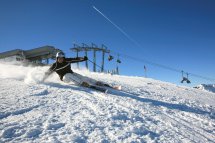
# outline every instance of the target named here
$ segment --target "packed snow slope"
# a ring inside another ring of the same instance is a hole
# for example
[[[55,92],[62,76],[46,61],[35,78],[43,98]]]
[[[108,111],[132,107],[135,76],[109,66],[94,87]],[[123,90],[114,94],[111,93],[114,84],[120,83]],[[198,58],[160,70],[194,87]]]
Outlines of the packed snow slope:
[[[40,82],[44,72],[49,67],[25,67],[0,63],[0,142],[15,142],[19,143],[24,142],[41,142],[62,143],[66,142],[70,143],[74,142],[81,143],[104,143],[121,142],[125,143],[162,142],[180,142],[189,143],[187,142],[202,143],[215,142],[215,94],[187,87],[182,87],[172,84],[145,78],[101,74],[78,70],[75,71],[85,75],[110,84],[118,85],[122,85],[122,91],[111,91],[106,94],[89,89],[61,82],[55,73],[44,83]]]

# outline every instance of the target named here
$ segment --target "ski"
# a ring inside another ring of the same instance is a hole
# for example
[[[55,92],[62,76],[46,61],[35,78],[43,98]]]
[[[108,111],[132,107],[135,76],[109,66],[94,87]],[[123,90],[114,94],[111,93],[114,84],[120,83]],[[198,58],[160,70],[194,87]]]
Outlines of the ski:
[[[109,90],[103,87],[92,85],[90,85],[86,88],[90,88],[101,92],[105,93],[109,92],[107,91]]]
[[[102,86],[94,85],[89,85],[88,88],[90,88],[104,93],[108,93],[110,91],[115,90],[119,91],[123,88],[120,86],[104,86],[106,85]]]

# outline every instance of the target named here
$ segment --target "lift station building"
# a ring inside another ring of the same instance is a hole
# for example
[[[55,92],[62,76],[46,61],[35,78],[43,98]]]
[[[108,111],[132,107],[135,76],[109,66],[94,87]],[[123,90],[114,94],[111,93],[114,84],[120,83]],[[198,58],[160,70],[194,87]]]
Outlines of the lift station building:
[[[41,47],[29,50],[25,50],[17,49],[1,53],[0,54],[0,61],[10,62],[13,61],[18,61],[26,63],[41,64],[47,64],[49,63],[49,59],[55,59],[56,53],[61,51],[61,50],[56,48],[52,46],[45,46]]]

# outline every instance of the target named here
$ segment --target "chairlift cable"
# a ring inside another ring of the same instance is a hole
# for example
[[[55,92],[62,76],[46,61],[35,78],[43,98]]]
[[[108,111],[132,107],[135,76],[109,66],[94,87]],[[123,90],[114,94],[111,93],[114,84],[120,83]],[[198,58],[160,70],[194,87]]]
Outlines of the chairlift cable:
[[[181,70],[168,66],[164,65],[149,61],[149,60],[144,59],[130,56],[125,54],[112,51],[111,51],[112,53],[117,55],[118,54],[122,55],[120,56],[122,57],[133,60],[139,62],[143,63],[147,63],[156,67],[158,67],[168,70],[175,72],[182,73],[183,76],[183,73],[186,73],[190,75],[188,76],[192,76],[194,77],[203,79],[208,81],[215,82],[215,79],[213,78],[208,77],[204,76],[189,72],[185,72],[186,71]]]

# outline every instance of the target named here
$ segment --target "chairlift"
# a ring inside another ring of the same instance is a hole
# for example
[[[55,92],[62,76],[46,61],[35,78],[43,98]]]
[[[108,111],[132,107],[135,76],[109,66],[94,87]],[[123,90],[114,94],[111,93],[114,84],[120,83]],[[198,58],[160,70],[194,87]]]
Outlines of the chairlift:
[[[111,55],[109,55],[108,60],[110,61],[114,59],[115,58]]]
[[[187,84],[190,84],[191,82],[188,78],[188,72],[187,74]]]
[[[117,63],[121,63],[121,60],[119,59],[119,55],[118,53]]]
[[[117,58],[117,63],[121,63],[122,62],[118,59]]]
[[[188,83],[186,84],[190,84],[192,82],[188,79],[188,75],[190,74],[186,73],[187,77],[184,77],[183,73],[184,75],[184,71],[182,71],[182,79],[181,83],[186,82]]]

